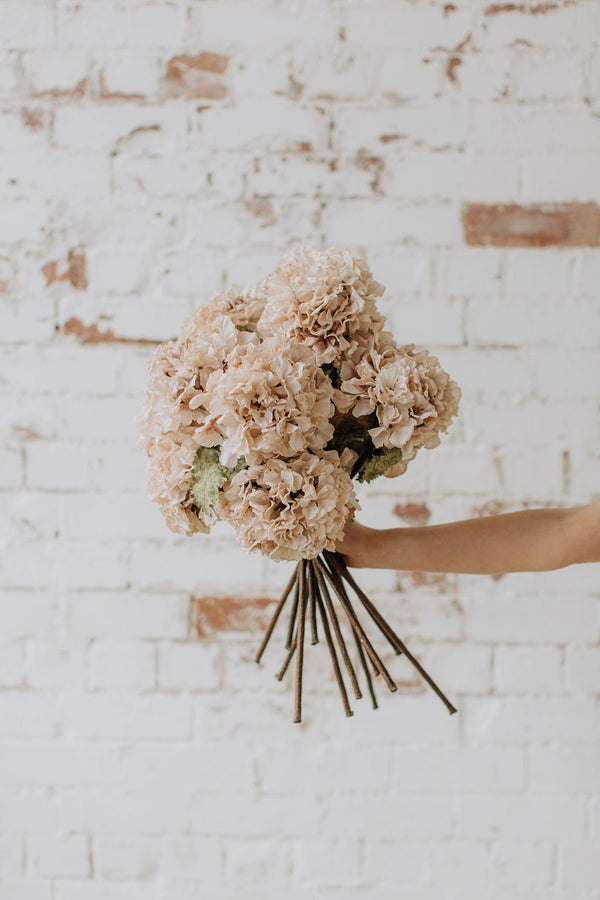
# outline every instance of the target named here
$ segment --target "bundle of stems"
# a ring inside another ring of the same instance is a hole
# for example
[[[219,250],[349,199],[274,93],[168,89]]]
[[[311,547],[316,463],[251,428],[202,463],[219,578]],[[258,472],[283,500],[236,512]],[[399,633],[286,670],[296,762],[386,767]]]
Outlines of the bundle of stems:
[[[353,716],[336,649],[336,642],[356,699],[363,697],[341,628],[339,610],[343,612],[342,622],[347,618],[355,643],[374,710],[378,706],[369,665],[375,676],[381,676],[391,692],[397,691],[397,686],[361,624],[349,596],[347,585],[398,656],[403,653],[440,698],[452,714],[456,709],[390,626],[354,580],[340,554],[326,550],[316,558],[299,561],[274,612],[256,657],[259,663],[288,598],[293,597],[285,645],[287,653],[282,666],[276,677],[281,681],[296,653],[294,723],[302,722],[302,683],[304,656],[305,629],[307,616],[310,624],[311,644],[319,643],[318,617],[320,619],[346,715]],[[337,601],[338,613],[333,599]]]

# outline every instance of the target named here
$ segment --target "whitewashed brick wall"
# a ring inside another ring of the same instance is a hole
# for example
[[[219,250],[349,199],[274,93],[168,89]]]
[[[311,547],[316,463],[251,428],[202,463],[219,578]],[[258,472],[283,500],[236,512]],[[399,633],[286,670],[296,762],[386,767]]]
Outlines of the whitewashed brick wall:
[[[595,1],[379,0],[0,0],[0,343],[2,563],[0,573],[0,900],[307,900],[589,900],[600,897],[600,570],[598,564],[499,577],[362,570],[358,578],[460,709],[452,718],[401,657],[386,657],[402,688],[394,696],[379,688],[380,710],[359,702],[346,720],[322,645],[307,648],[304,723],[293,726],[290,679],[275,680],[283,651],[273,642],[259,668],[253,661],[269,607],[288,578],[289,566],[244,553],[224,526],[190,540],[171,534],[148,497],[135,424],[153,346],[176,335],[182,316],[230,283],[262,277],[293,242],[346,246],[366,258],[387,291],[381,302],[398,339],[431,349],[464,390],[460,416],[437,450],[422,452],[402,478],[359,488],[365,525],[423,524],[535,506],[584,504],[600,493],[600,251],[597,232],[600,178],[600,5]],[[486,204],[495,240],[482,233],[479,204]],[[534,224],[549,204],[548,234]]]

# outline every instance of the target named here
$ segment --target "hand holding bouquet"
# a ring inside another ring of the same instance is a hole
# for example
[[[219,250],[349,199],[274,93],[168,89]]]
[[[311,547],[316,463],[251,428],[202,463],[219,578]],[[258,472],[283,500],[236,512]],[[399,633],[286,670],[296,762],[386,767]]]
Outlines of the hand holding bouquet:
[[[402,475],[420,447],[435,448],[458,410],[460,389],[428,351],[415,352],[415,344],[397,346],[375,304],[384,291],[364,262],[339,247],[325,250],[297,247],[286,255],[272,273],[254,285],[236,286],[211,298],[182,323],[178,339],[159,345],[150,364],[144,410],[139,418],[140,442],[148,457],[150,497],[159,504],[170,530],[183,534],[206,533],[218,518],[231,523],[241,545],[277,560],[296,560],[299,564],[277,608],[258,655],[258,662],[288,596],[294,596],[286,644],[288,654],[280,678],[297,649],[295,722],[301,720],[301,685],[305,614],[310,616],[312,643],[318,642],[317,611],[320,617],[347,714],[351,714],[331,631],[331,625],[356,696],[362,696],[329,591],[336,597],[350,626],[372,699],[376,705],[369,668],[383,676],[391,691],[397,688],[357,618],[344,584],[348,584],[397,653],[406,653],[453,713],[453,708],[351,578],[340,556],[333,552],[358,505],[352,479],[369,482],[380,475]]]

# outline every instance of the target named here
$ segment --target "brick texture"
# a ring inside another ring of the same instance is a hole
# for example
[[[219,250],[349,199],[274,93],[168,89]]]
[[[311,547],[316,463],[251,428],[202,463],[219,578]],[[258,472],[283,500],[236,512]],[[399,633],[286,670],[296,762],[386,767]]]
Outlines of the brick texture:
[[[452,717],[402,657],[384,657],[401,688],[392,696],[381,686],[377,712],[363,699],[345,719],[324,644],[306,645],[303,725],[292,724],[292,671],[278,682],[286,626],[280,622],[259,666],[253,659],[291,567],[240,550],[224,522],[190,540],[170,533],[148,494],[135,425],[151,353],[206,296],[264,275],[292,243],[344,244],[365,258],[387,290],[379,302],[397,339],[429,348],[464,389],[460,415],[437,449],[420,453],[402,478],[358,486],[363,524],[381,528],[421,526],[527,508],[576,505],[599,496],[600,302],[600,4],[594,1],[303,0],[4,0],[0,5],[0,421],[0,900],[307,900],[581,900],[598,897],[600,605],[598,564],[497,577],[362,569],[357,578],[459,709]]]

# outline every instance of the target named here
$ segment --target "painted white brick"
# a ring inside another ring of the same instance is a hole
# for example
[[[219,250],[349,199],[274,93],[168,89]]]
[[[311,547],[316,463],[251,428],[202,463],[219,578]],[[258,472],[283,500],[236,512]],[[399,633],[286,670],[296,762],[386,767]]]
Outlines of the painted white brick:
[[[226,152],[241,148],[248,152],[287,151],[299,142],[309,141],[317,148],[324,148],[326,144],[327,121],[325,116],[317,110],[298,108],[277,100],[263,100],[246,104],[246,115],[241,119],[235,109],[213,107],[203,112],[198,125],[198,140],[203,150]]]
[[[85,654],[82,646],[62,645],[56,642],[49,642],[42,639],[36,639],[27,643],[26,681],[28,685],[38,689],[46,689],[53,688],[59,690],[65,687],[76,687],[83,688],[85,680]]]
[[[565,52],[555,51],[549,53],[528,47],[518,49],[511,66],[511,79],[514,86],[514,95],[520,100],[528,101],[539,100],[548,100],[563,101],[577,98],[581,95],[583,70],[580,53],[575,50]]]
[[[137,882],[131,880],[124,884],[112,883],[89,879],[82,880],[70,878],[64,880],[56,879],[54,885],[54,895],[52,900],[143,900],[147,898],[148,890],[147,883],[143,881]]]
[[[151,689],[155,684],[155,646],[152,642],[100,640],[92,643],[89,649],[89,687],[94,688],[126,688],[142,690]]]
[[[585,829],[585,803],[580,799],[553,796],[508,794],[504,796],[483,794],[475,796],[464,796],[459,803],[459,834],[479,840],[498,840],[502,842],[522,841],[529,842],[583,839]]]
[[[528,775],[530,789],[535,792],[552,794],[591,795],[598,792],[600,781],[600,775],[597,764],[597,752],[595,746],[569,747],[531,747],[528,751]]]
[[[437,455],[430,460],[431,486],[434,491],[455,493],[459,491],[470,495],[497,494],[501,487],[498,469],[488,449],[482,451],[477,448],[453,447],[440,445],[437,449]]]
[[[567,648],[566,653],[565,675],[567,688],[571,691],[581,694],[589,693],[597,694],[600,681],[600,646],[582,646],[576,645]],[[589,636],[590,642],[594,640],[594,633]]]
[[[239,840],[231,839],[226,842],[225,877],[231,884],[240,886],[253,885],[257,887],[266,883],[275,884],[285,883],[290,867],[290,853],[288,843],[275,838],[270,840],[251,840],[243,839]]]
[[[31,867],[35,875],[53,877],[58,876],[89,877],[91,873],[88,840],[85,835],[71,835],[67,837],[58,837],[53,839],[43,838],[32,838],[28,843],[28,853]]]
[[[4,640],[2,641],[0,655],[0,686],[4,688],[9,687],[18,687],[22,685],[24,673],[24,668],[25,650],[24,643],[15,641],[8,643]]]
[[[560,885],[564,887],[593,890],[597,887],[600,876],[600,858],[597,851],[597,842],[587,844],[562,846],[559,850],[559,857],[558,868]]]
[[[29,487],[54,490],[71,491],[76,491],[84,489],[89,485],[90,477],[90,469],[88,449],[80,444],[61,442],[34,441],[27,444],[25,448],[27,483]]]
[[[4,879],[13,878],[18,878],[21,873],[22,866],[23,846],[23,842],[21,837],[17,835],[0,835],[0,868]]]
[[[559,447],[542,446],[524,449],[509,446],[501,449],[498,455],[499,463],[501,467],[503,484],[506,495],[514,495],[520,498],[533,497],[558,496],[563,488],[564,464],[563,453]]]
[[[451,692],[465,694],[485,694],[490,691],[492,682],[491,665],[492,654],[489,646],[474,644],[468,647],[462,644],[450,643],[443,644],[437,643],[426,647],[419,657],[421,663],[439,685],[443,685],[444,693]]]
[[[492,858],[490,870],[494,885],[510,887],[516,884],[521,888],[535,888],[552,884],[555,870],[555,849],[551,842],[526,843],[526,839],[518,842],[510,839],[499,842],[495,841],[492,850]]]
[[[9,877],[4,880],[3,888],[8,892],[8,896],[15,900],[52,900],[52,884],[46,879],[35,879],[29,878],[25,879],[21,878],[17,880]]]
[[[350,7],[345,18],[348,40],[361,45],[367,42],[369,46],[376,46],[378,50],[390,52],[405,48],[413,50],[418,47],[442,46],[450,49],[465,38],[472,23],[473,11],[467,7],[452,10],[448,17],[440,6],[396,4],[387,0],[387,2],[379,2],[369,7]]]
[[[600,175],[596,164],[597,154],[574,149],[569,155],[571,164],[565,166],[564,157],[559,150],[546,152],[544,147],[544,152],[530,153],[521,159],[522,183],[521,199],[527,202],[537,203],[541,200],[549,202],[567,202],[572,201],[589,202],[590,196],[596,196],[600,187]]]
[[[469,107],[463,100],[440,100],[403,105],[393,108],[369,108],[343,109],[336,115],[336,128],[334,134],[335,148],[346,152],[383,146],[381,138],[388,139],[394,135],[398,137],[401,147],[406,142],[409,146],[423,144],[429,149],[445,150],[462,145],[466,137],[469,124]],[[485,150],[489,149],[491,143],[488,139]]]
[[[58,32],[60,45],[67,47],[88,47],[105,46],[113,49],[117,46],[130,48],[139,46],[151,48],[170,46],[183,37],[185,20],[184,10],[179,4],[163,3],[142,4],[138,3],[123,7],[113,0],[105,4],[90,3],[83,5],[70,0],[66,1],[59,7]]]
[[[121,690],[107,690],[98,693],[65,691],[57,698],[57,720],[63,735],[73,738],[108,740],[146,740],[151,739],[170,740],[185,739],[191,735],[191,708],[187,696],[145,695],[134,698]]]
[[[20,486],[23,482],[23,462],[21,452],[14,450],[8,450],[0,449],[0,488],[11,488]]]
[[[526,778],[526,757],[522,750],[502,748],[465,747],[430,749],[422,748],[400,748],[394,751],[393,789],[404,793],[455,795],[459,793],[477,793],[483,791],[499,793],[523,791]],[[456,715],[461,716],[460,710]]]
[[[464,602],[466,613],[466,632],[474,640],[517,644],[563,644],[570,641],[592,641],[596,639],[598,624],[596,604],[592,598],[568,593],[557,596],[515,596],[510,593],[510,581],[514,582],[513,573],[505,575],[506,587],[501,588],[498,597],[480,596],[471,598]],[[569,614],[565,615],[566,608]]]
[[[5,738],[47,738],[55,734],[56,729],[54,707],[54,699],[51,694],[24,690],[5,690],[0,693],[0,737]]]
[[[0,781],[4,786],[19,786],[21,790],[35,789],[40,796],[45,788],[49,797],[56,797],[61,786],[102,785],[117,785],[122,783],[124,749],[115,744],[93,744],[88,741],[75,742],[70,740],[44,739],[33,741],[24,739],[5,742],[0,749],[2,764],[0,771]],[[34,830],[37,813],[33,812],[29,824],[22,824],[23,829]],[[23,812],[27,812],[27,804],[23,803]],[[13,809],[17,810],[17,803],[13,803]],[[42,813],[40,820],[45,820]]]
[[[160,687],[170,690],[194,690],[209,691],[217,689],[220,683],[220,667],[219,662],[221,651],[219,647],[205,642],[197,643],[160,643],[158,650],[158,679]]]
[[[140,589],[159,590],[178,590],[193,591],[198,594],[230,593],[234,591],[243,594],[260,589],[264,562],[259,553],[251,553],[236,545],[232,532],[227,543],[211,539],[212,535],[196,535],[173,544],[162,554],[156,552],[156,548],[147,542],[133,547],[131,557],[131,574],[133,585]],[[235,556],[235,567],[229,562]],[[163,523],[162,529],[166,532],[167,526]],[[162,517],[157,507],[157,515]]]
[[[323,784],[327,784],[333,792],[354,792],[356,788],[355,770],[348,765],[347,748],[344,744],[329,743],[325,746],[293,747],[283,754],[280,747],[266,748],[257,758],[257,770],[260,787],[267,793],[287,794],[291,792],[304,794],[310,791],[315,782],[316,773]],[[363,772],[361,787],[378,791],[386,788],[389,784],[390,762],[388,748],[373,747],[363,748],[360,754],[360,767]]]
[[[465,737],[478,744],[493,743],[515,745],[535,745],[555,743],[559,740],[565,745],[585,744],[598,739],[597,704],[592,699],[531,697],[523,698],[502,698],[496,697],[480,698],[470,697],[463,699],[461,712]]]
[[[556,647],[534,645],[525,647],[507,646],[496,647],[494,653],[494,687],[499,694],[552,694],[559,693],[561,689],[562,661],[560,649]]]
[[[189,597],[166,592],[138,593],[123,591],[107,591],[89,590],[68,594],[66,602],[66,626],[70,635],[76,638],[165,638],[180,639],[188,634]]]
[[[524,41],[534,45],[553,47],[593,44],[600,22],[598,9],[588,4],[580,4],[573,10],[563,7],[557,7],[547,10],[540,16],[530,14],[517,7],[503,11],[499,14],[486,17],[480,36],[481,45],[486,48],[506,44],[511,44],[515,41]]]
[[[102,880],[113,881],[132,879],[143,881],[152,880],[159,870],[161,857],[161,843],[158,838],[137,838],[128,836],[126,841],[102,837],[93,842],[94,871],[98,873]]]
[[[388,841],[383,838],[379,840],[369,833],[365,840],[363,852],[364,861],[362,868],[364,878],[372,882],[378,883],[385,872],[385,880],[393,882],[396,890],[410,886],[411,895],[415,896],[423,884],[430,883],[433,861],[432,842],[418,841],[411,836],[401,841],[394,841],[390,835]]]
[[[347,890],[360,881],[359,871],[361,852],[358,842],[342,837],[327,841],[310,837],[294,842],[293,855],[294,874],[304,883],[321,882],[336,885],[345,885]],[[363,863],[363,872],[366,868],[366,863]],[[369,849],[365,848],[365,857]],[[364,873],[369,877],[368,871]]]
[[[47,46],[52,42],[54,35],[54,23],[53,4],[49,2],[31,2],[27,7],[22,3],[11,0],[3,5],[3,24],[0,45],[12,49]]]

